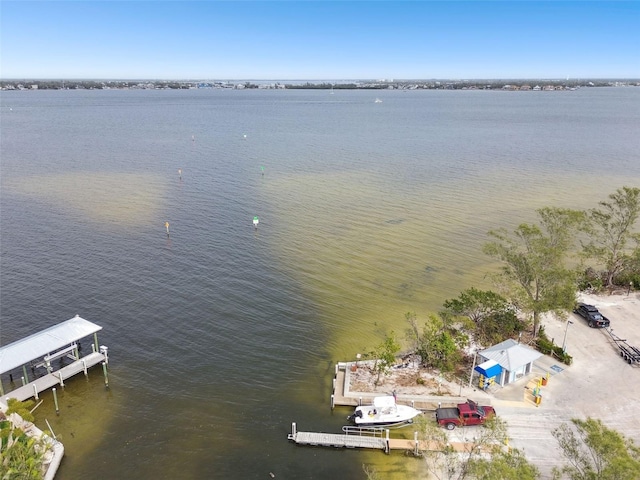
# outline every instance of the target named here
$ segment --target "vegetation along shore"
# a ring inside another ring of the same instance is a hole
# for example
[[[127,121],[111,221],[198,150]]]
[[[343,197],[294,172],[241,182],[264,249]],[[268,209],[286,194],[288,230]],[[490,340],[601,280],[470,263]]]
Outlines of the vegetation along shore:
[[[426,416],[416,426],[421,438],[441,446],[423,454],[427,470],[437,479],[601,479],[634,480],[640,477],[640,447],[611,424],[609,396],[626,389],[624,377],[638,373],[630,358],[631,371],[618,357],[607,352],[616,336],[611,329],[591,329],[587,324],[578,334],[586,336],[582,345],[572,348],[579,357],[575,363],[566,346],[568,329],[578,300],[601,304],[618,313],[616,327],[630,334],[634,331],[632,325],[640,311],[634,297],[640,285],[640,234],[636,225],[640,211],[640,188],[624,186],[587,211],[550,207],[538,209],[538,223],[519,225],[514,231],[492,230],[482,250],[499,262],[499,268],[490,277],[495,290],[467,289],[454,298],[446,300],[441,311],[422,320],[412,313],[406,313],[407,328],[404,336],[389,331],[382,342],[365,355],[367,375],[355,375],[358,390],[453,396],[469,392],[476,352],[509,339],[514,339],[537,349],[554,363],[557,371],[570,370],[549,391],[549,411],[535,409],[537,416],[525,408],[536,405],[523,403],[523,390],[539,388],[540,383],[510,386],[490,394],[474,387],[470,394],[492,399],[499,405],[498,418],[486,429],[474,429],[472,445],[462,454],[447,447],[452,438]],[[508,444],[525,420],[540,424],[540,435],[550,438],[548,442],[537,442],[528,432],[521,440],[522,449]],[[627,416],[622,428],[637,433],[639,418]],[[541,465],[532,458],[558,457],[556,465]],[[596,361],[603,369],[595,368],[590,357],[601,347],[604,353]],[[378,478],[374,468],[364,465],[364,469],[369,479]],[[549,373],[537,372],[537,382],[549,379]],[[548,419],[555,414],[567,420],[554,424]],[[609,414],[606,422],[592,415]],[[594,400],[604,393],[605,397],[601,403]]]

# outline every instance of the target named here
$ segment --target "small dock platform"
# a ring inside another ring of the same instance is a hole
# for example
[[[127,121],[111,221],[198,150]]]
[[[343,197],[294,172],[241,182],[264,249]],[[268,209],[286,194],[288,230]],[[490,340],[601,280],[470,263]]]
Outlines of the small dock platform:
[[[388,443],[385,439],[380,438],[342,434],[337,434],[310,432],[297,432],[293,434],[289,434],[288,438],[298,444],[316,446],[356,448],[380,449],[388,452]]]
[[[338,434],[315,432],[298,432],[295,421],[292,425],[292,430],[287,439],[300,445],[342,448],[360,448],[381,450],[388,454],[393,450],[400,450],[412,452],[417,456],[426,450],[434,451],[440,448],[436,443],[422,442],[417,439],[417,432],[414,432],[414,439],[405,439],[389,438],[390,429],[374,428],[343,427],[343,434]],[[447,446],[458,452],[470,451],[474,444],[459,442],[450,442]]]
[[[358,367],[357,362],[340,362],[335,365],[335,372],[333,382],[332,393],[330,399],[332,410],[336,406],[357,406],[371,403],[374,397],[379,396],[379,393],[371,392],[360,392],[351,390],[351,372],[363,367]],[[447,396],[409,395],[397,394],[397,403],[409,405],[424,412],[433,412],[443,404],[449,404],[453,405],[466,402],[466,397],[460,396]]]
[[[317,432],[301,432],[297,431],[296,423],[292,423],[292,431],[288,436],[289,440],[302,445],[333,447],[378,449],[383,450],[388,453],[389,449],[388,429],[385,436],[384,431],[377,429],[367,429],[345,428],[343,434],[337,434]]]

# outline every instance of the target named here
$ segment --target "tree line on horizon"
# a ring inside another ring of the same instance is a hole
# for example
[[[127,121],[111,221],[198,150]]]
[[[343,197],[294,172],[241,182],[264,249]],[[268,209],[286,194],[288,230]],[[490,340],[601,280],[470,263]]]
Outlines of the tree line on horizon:
[[[381,81],[372,80],[350,81],[317,81],[295,82],[283,80],[264,81],[232,80],[219,81],[205,80],[192,80],[124,79],[115,80],[101,79],[35,79],[24,78],[18,79],[0,80],[0,90],[32,89],[34,85],[40,90],[78,89],[137,88],[141,85],[162,89],[187,89],[205,86],[209,88],[221,85],[239,85],[248,89],[256,89],[269,82],[287,89],[332,89],[339,90],[362,89],[385,89],[392,88],[403,89],[408,87],[426,89],[466,89],[470,88],[487,89],[501,89],[507,86],[521,86],[535,84],[567,88],[592,87],[604,87],[621,85],[628,86],[640,86],[640,79],[573,79],[569,80],[545,79],[477,79],[472,80],[426,79],[416,79]]]

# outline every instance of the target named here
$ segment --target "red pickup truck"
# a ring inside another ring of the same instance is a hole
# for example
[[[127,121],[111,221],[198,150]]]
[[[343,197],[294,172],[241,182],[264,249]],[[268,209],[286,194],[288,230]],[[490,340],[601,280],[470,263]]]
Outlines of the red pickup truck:
[[[436,419],[439,424],[446,427],[449,430],[453,430],[456,426],[479,425],[484,424],[488,419],[493,417],[496,413],[493,407],[489,406],[480,406],[471,400],[467,400],[467,403],[458,404],[457,407],[441,408],[436,408]]]

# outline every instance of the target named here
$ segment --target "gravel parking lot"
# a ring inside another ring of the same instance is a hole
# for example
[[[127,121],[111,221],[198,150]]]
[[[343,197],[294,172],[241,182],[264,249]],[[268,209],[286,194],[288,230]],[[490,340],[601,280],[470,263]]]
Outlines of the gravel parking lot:
[[[528,399],[529,391],[525,387],[528,380],[533,380],[532,376],[494,392],[492,401],[500,417],[508,423],[512,446],[523,449],[528,459],[537,465],[544,478],[549,478],[552,467],[563,463],[557,444],[551,433],[553,429],[572,418],[592,417],[602,420],[605,425],[618,431],[640,446],[640,362],[630,365],[621,358],[619,350],[606,330],[589,327],[584,319],[576,314],[571,314],[568,319],[572,324],[549,317],[542,321],[549,338],[554,338],[556,344],[562,345],[566,334],[566,350],[573,358],[573,365],[567,366],[547,356],[536,362],[534,372],[538,378],[548,370],[551,375],[547,386],[542,387],[542,403],[538,406]],[[600,296],[581,294],[578,301],[595,305],[601,313],[610,319],[613,333],[635,347],[640,348],[640,294],[635,291],[629,294]],[[550,366],[562,368],[558,373]]]

